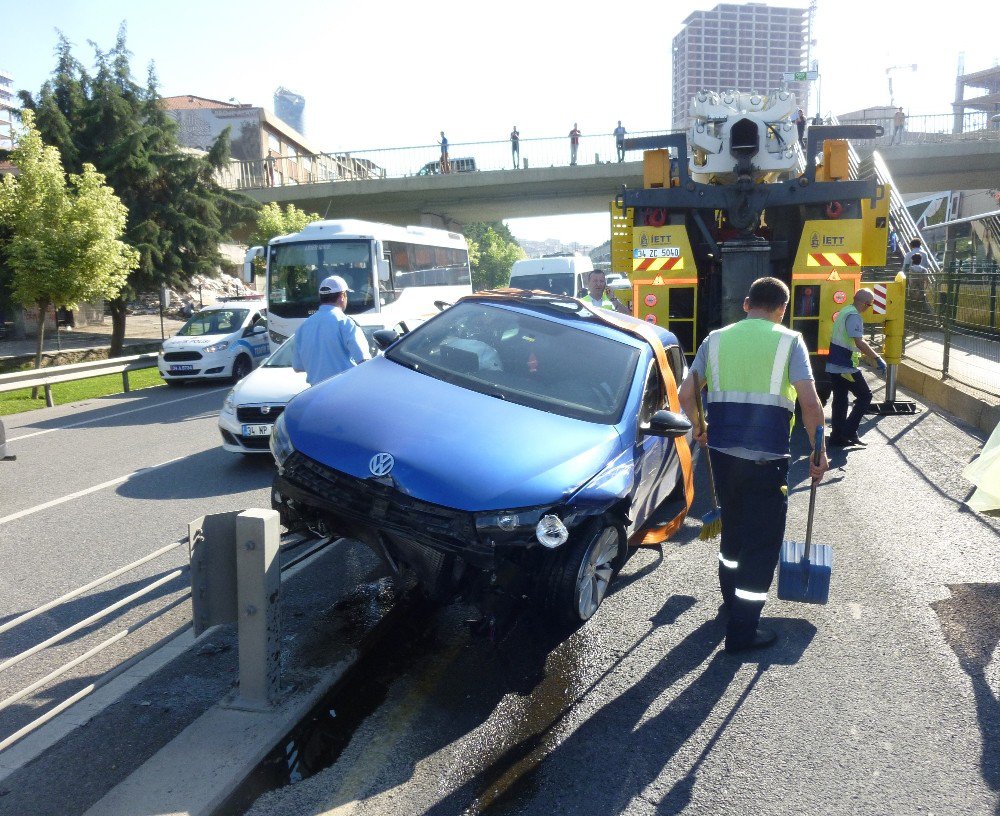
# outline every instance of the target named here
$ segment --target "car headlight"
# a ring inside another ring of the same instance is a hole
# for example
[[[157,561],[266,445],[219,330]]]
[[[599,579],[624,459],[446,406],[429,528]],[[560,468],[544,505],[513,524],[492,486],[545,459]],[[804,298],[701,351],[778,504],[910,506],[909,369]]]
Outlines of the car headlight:
[[[569,532],[559,517],[553,514],[547,514],[541,518],[536,527],[536,537],[541,545],[547,548],[552,549],[559,547],[567,541],[569,536]]]
[[[273,330],[269,329],[269,336],[271,341],[277,345],[283,344],[289,337]]]
[[[571,508],[561,508],[562,520],[552,504],[512,510],[484,512],[475,515],[476,529],[481,538],[501,542],[528,544],[532,538],[548,548],[558,547],[568,539],[569,533],[568,528],[579,522],[583,516]]]
[[[224,341],[208,346],[204,349],[204,353],[210,354],[215,353],[226,350],[229,346],[229,341]]]
[[[224,401],[223,412],[229,413],[233,413],[235,409],[235,402],[234,397],[235,387],[228,392],[228,393]]]
[[[287,459],[295,450],[287,431],[284,412],[278,416],[278,417],[273,427],[269,443],[270,449],[279,469]]]

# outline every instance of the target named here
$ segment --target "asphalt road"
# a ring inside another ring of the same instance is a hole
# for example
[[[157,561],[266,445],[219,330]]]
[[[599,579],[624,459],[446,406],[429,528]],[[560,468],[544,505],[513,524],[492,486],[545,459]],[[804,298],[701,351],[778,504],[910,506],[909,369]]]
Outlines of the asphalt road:
[[[720,651],[725,629],[717,619],[716,547],[697,539],[698,524],[689,521],[678,540],[656,550],[640,550],[627,564],[616,590],[592,621],[563,643],[545,634],[545,623],[527,612],[498,646],[470,637],[462,620],[468,611],[456,606],[411,621],[408,629],[358,669],[355,682],[329,703],[332,714],[296,748],[315,766],[332,759],[328,769],[261,797],[249,811],[254,816],[277,814],[426,814],[749,814],[1000,814],[1000,524],[962,507],[971,487],[958,476],[983,441],[945,416],[926,411],[916,416],[871,419],[865,452],[833,453],[833,471],[820,489],[814,538],[835,548],[832,602],[822,607],[771,601],[764,610],[781,636],[778,644],[754,660],[739,660]],[[793,467],[789,537],[803,540],[808,493],[802,459]],[[692,515],[697,519],[707,509],[703,498]]]
[[[228,385],[169,388],[164,386],[4,418],[9,444],[18,461],[0,463],[0,564],[0,625],[186,536],[188,523],[203,514],[268,506],[273,465],[268,455],[253,459],[223,452],[215,422]],[[131,602],[108,618],[70,636],[66,642],[0,671],[0,701],[126,627],[175,600],[189,587],[187,546],[182,547],[0,635],[0,663],[160,578],[167,580],[147,597]],[[184,603],[35,693],[0,711],[0,740],[130,656],[173,633],[191,617],[189,601]]]
[[[941,414],[871,419],[866,451],[833,454],[834,470],[819,491],[815,539],[835,546],[832,603],[821,608],[771,601],[765,610],[782,637],[758,662],[737,660],[722,654],[713,544],[698,541],[695,520],[661,550],[640,550],[627,564],[617,588],[592,622],[564,641],[548,635],[544,622],[526,610],[499,645],[469,636],[462,606],[423,610],[363,662],[332,708],[311,764],[334,759],[329,769],[258,799],[251,814],[417,814],[690,813],[735,814],[1000,814],[1000,523],[963,509],[970,487],[958,475],[983,440]],[[12,417],[5,421],[18,462],[0,464],[1,623],[183,536],[188,522],[202,513],[267,506],[272,465],[227,454],[220,449],[215,422],[226,388],[160,388]],[[0,636],[0,662],[136,588],[141,580],[183,569],[188,554],[181,548],[132,574]],[[128,648],[117,648],[0,713],[2,737],[137,649],[175,630],[191,613],[186,602],[140,632]],[[6,697],[127,623],[178,596],[188,584],[183,572],[146,603],[130,606],[111,627],[83,632],[68,645],[0,672],[0,696]],[[802,460],[793,467],[789,537],[804,537],[807,495]],[[691,513],[694,520],[707,511],[702,498]]]

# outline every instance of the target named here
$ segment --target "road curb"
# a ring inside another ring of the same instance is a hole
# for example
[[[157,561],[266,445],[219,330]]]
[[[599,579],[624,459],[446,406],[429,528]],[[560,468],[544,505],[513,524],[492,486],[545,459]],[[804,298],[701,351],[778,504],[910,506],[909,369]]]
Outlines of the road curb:
[[[898,368],[898,384],[923,398],[936,407],[955,415],[988,436],[1000,423],[1000,397],[995,397],[952,380],[941,381],[939,373],[911,361],[901,362]]]
[[[233,709],[222,703],[211,708],[87,811],[83,816],[148,816],[152,814],[171,814],[175,816],[210,816],[236,792],[270,751],[292,730],[357,661],[360,652],[353,650],[335,665],[322,671],[307,690],[292,694],[272,711],[258,712]]]

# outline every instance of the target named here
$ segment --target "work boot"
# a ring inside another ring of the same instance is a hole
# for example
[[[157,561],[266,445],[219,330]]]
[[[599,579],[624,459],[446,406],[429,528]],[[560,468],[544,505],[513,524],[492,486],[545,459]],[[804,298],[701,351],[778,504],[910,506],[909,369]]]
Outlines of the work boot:
[[[758,627],[755,632],[753,637],[748,639],[736,638],[728,633],[725,642],[725,652],[731,654],[769,647],[777,640],[777,636],[775,632],[766,628]]]

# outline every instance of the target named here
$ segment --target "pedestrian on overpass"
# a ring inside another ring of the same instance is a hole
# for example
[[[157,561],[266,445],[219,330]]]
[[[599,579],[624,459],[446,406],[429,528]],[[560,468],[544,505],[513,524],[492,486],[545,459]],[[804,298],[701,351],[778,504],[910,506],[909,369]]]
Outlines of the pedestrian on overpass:
[[[862,353],[883,373],[886,369],[886,363],[863,338],[863,314],[870,309],[874,300],[874,294],[871,289],[860,289],[855,294],[852,305],[846,307],[839,312],[833,326],[826,371],[830,375],[832,391],[831,433],[827,444],[832,447],[866,446],[858,436],[860,421],[872,401],[872,393],[858,365]],[[848,415],[848,394],[854,397],[853,407]]]
[[[292,364],[294,371],[305,372],[310,386],[343,372],[370,358],[367,341],[360,327],[345,312],[348,296],[351,291],[342,276],[330,276],[323,280],[319,288],[320,307],[295,331]]]
[[[444,132],[440,132],[441,139],[439,143],[441,152],[440,159],[440,169],[442,174],[450,173],[451,169],[448,152],[449,150],[449,144]]]
[[[606,276],[603,271],[595,269],[588,273],[587,284],[588,294],[581,298],[583,302],[596,309],[602,308],[617,311],[624,314],[629,314],[629,310],[620,301],[611,290],[607,288]]]
[[[627,132],[622,125],[621,120],[618,120],[618,124],[613,133],[615,138],[617,157],[618,163],[624,162],[625,152],[624,140]]]
[[[519,133],[516,125],[514,124],[510,137],[513,165],[514,169],[518,169],[520,163],[519,142]]]
[[[776,633],[758,625],[780,554],[787,512],[787,476],[790,458],[789,440],[797,398],[810,442],[824,423],[823,409],[815,388],[807,349],[801,334],[781,325],[789,299],[789,288],[777,278],[765,277],[753,281],[743,305],[747,318],[710,333],[698,350],[690,369],[707,389],[708,428],[694,436],[711,458],[721,512],[722,529],[719,556],[719,580],[723,603],[720,613],[727,616],[725,651],[732,653],[766,647],[776,641]],[[680,387],[680,401],[688,416],[696,415],[695,386],[690,372]],[[809,472],[815,482],[829,469],[825,450],[821,450],[818,465],[810,455]]]
[[[893,132],[890,145],[898,143],[901,145],[902,143],[905,126],[906,116],[902,107],[899,107],[893,117]]]
[[[576,122],[569,133],[571,153],[571,158],[570,165],[577,165],[577,158],[579,143],[581,133]]]

